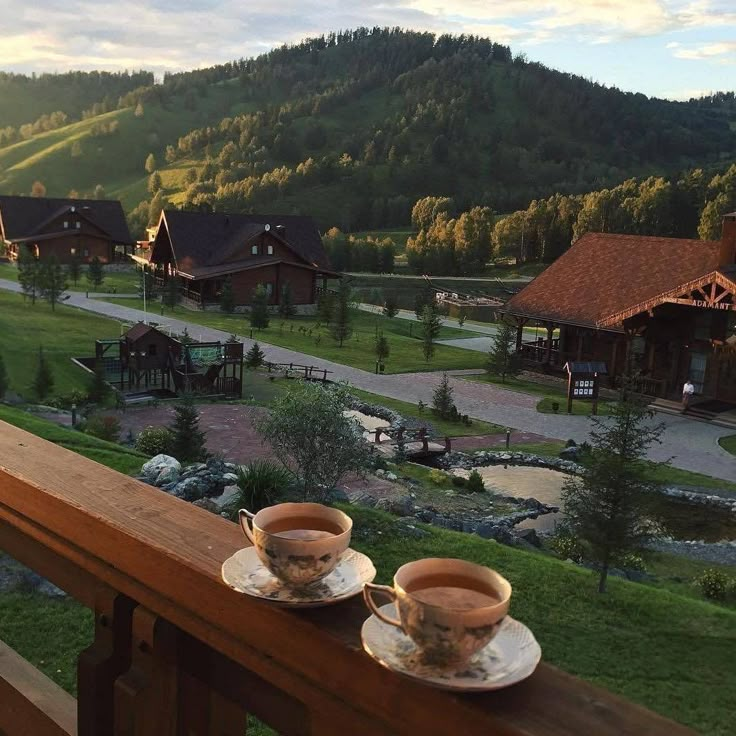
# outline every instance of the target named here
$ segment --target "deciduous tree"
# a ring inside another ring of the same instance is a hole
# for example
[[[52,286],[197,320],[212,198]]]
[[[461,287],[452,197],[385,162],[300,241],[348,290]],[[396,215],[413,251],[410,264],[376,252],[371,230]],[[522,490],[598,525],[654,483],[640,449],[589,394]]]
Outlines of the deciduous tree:
[[[0,401],[3,400],[9,388],[9,379],[6,367],[2,355],[0,355]]]
[[[145,161],[144,167],[147,174],[152,174],[157,168],[157,164],[155,156],[153,153],[149,153]]]

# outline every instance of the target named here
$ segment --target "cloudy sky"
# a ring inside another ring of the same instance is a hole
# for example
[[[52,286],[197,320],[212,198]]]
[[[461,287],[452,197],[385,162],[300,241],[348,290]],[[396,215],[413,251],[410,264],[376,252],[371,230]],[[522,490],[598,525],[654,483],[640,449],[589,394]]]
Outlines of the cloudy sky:
[[[3,0],[0,18],[0,69],[7,71],[59,71],[71,69],[151,69],[158,73],[199,67],[259,53],[275,46],[331,30],[360,26],[386,25],[442,32],[481,34],[511,45],[512,49],[551,66],[628,90],[672,98],[685,98],[717,90],[736,89],[736,0],[28,0]]]

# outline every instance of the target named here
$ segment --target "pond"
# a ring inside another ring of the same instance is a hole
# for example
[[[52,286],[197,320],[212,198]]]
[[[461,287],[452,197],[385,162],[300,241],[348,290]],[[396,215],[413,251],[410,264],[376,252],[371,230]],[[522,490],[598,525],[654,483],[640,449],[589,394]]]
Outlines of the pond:
[[[375,429],[381,427],[388,427],[389,423],[387,420],[366,414],[356,410],[347,410],[343,412],[345,416],[353,418],[363,427],[366,438],[374,439],[375,435]]]
[[[715,542],[725,539],[736,540],[736,515],[723,510],[695,505],[660,496],[656,500],[657,512],[665,527],[665,533],[677,539],[686,540],[694,539]],[[518,466],[491,465],[476,468],[482,477],[487,488],[501,494],[522,498],[532,497],[545,504],[561,506],[561,490],[567,476],[558,471],[545,468]],[[519,524],[516,528],[531,528],[541,531],[553,531],[555,527],[564,517],[564,509],[557,513],[541,515],[536,519],[529,519]],[[451,472],[468,477],[468,470],[455,470]]]

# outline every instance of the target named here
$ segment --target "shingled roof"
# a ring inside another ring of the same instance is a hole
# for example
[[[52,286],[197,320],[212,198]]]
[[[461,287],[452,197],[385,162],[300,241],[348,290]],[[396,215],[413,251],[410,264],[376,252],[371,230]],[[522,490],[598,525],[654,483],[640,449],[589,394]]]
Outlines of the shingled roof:
[[[119,244],[129,244],[134,242],[130,234],[124,213],[120,202],[116,200],[95,200],[48,198],[0,195],[0,214],[6,240],[27,239],[36,234],[49,222],[74,207],[77,212],[109,235],[111,240]]]
[[[713,241],[599,233],[587,233],[543,272],[506,303],[503,311],[513,315],[583,326],[601,327],[610,317],[717,270],[719,266],[720,241]],[[619,325],[607,325],[609,329],[617,329]]]
[[[279,238],[307,264],[319,269],[329,269],[329,262],[317,227],[312,217],[291,215],[206,213],[193,211],[165,210],[163,216],[172,246],[178,270],[191,275],[202,269],[221,265],[225,259],[232,255],[245,243],[268,229],[274,237]],[[278,225],[284,228],[280,233],[277,229]]]

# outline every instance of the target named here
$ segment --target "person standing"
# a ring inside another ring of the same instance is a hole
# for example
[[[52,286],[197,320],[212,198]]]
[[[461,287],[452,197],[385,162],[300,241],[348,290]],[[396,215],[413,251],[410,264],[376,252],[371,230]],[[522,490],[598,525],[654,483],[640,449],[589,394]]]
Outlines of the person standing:
[[[685,383],[683,387],[682,396],[682,413],[686,412],[690,405],[692,397],[695,391],[695,388],[689,377]]]

